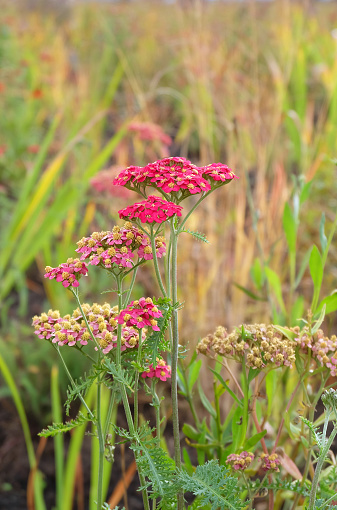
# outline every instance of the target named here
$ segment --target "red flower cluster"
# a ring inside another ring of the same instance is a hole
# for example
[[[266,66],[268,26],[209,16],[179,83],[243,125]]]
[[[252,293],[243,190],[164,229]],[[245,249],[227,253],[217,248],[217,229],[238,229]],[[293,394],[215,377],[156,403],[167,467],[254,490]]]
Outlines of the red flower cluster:
[[[49,311],[33,318],[33,325],[35,329],[35,333],[39,338],[50,340],[60,346],[66,345],[73,346],[77,344],[82,345],[87,345],[92,338],[87,328],[82,313],[78,307],[73,313],[72,316],[68,315],[61,317],[59,311],[48,310]],[[91,306],[83,303],[82,308],[90,328],[104,354],[117,346],[118,307],[111,308],[108,303],[101,305],[95,303]],[[138,346],[138,340],[139,334],[137,330],[131,327],[122,327],[121,351]],[[145,331],[143,331],[143,340],[145,340]]]
[[[119,217],[122,218],[134,219],[139,218],[142,223],[162,223],[176,214],[177,216],[181,216],[182,207],[157,196],[149,196],[146,200],[133,204],[133,205],[119,211]]]
[[[254,454],[250,452],[244,451],[240,454],[232,454],[227,457],[226,463],[230,465],[235,471],[239,470],[243,471],[244,470],[251,464],[254,459]]]
[[[68,286],[79,287],[79,280],[82,275],[87,275],[88,271],[87,265],[79,259],[75,259],[69,258],[66,263],[61,263],[57,268],[53,268],[48,265],[45,269],[46,273],[43,277],[51,279],[56,278],[56,282],[62,282],[63,287],[70,287]]]
[[[205,167],[197,167],[188,160],[178,157],[170,157],[151,163],[144,167],[131,166],[124,170],[114,179],[113,184],[126,187],[138,191],[148,186],[153,187],[165,195],[170,194],[173,199],[178,202],[191,195],[207,192],[213,188],[224,184],[235,178],[237,178],[230,168],[220,163],[213,164]]]
[[[140,329],[147,326],[151,327],[155,331],[161,331],[157,324],[156,318],[162,317],[162,313],[154,304],[151,298],[145,298],[143,297],[138,300],[133,301],[123,310],[120,313],[117,320],[119,324],[126,324],[126,326],[131,326],[136,327]]]
[[[89,259],[89,265],[99,265],[105,268],[110,268],[114,266],[121,268],[131,268],[133,265],[132,260],[136,251],[139,258],[143,258],[149,260],[153,258],[152,249],[150,245],[150,239],[129,222],[126,222],[123,227],[115,226],[112,231],[95,232],[89,237],[83,238],[77,243],[78,247],[76,251],[82,255],[80,260]],[[156,238],[157,257],[161,257],[165,253],[166,249],[165,239],[161,237]]]
[[[152,362],[148,367],[141,375],[142,378],[151,378],[155,377],[161,380],[161,381],[165,381],[169,378],[171,377],[171,367],[168,365],[166,363],[163,359],[157,359],[157,365],[154,369]]]

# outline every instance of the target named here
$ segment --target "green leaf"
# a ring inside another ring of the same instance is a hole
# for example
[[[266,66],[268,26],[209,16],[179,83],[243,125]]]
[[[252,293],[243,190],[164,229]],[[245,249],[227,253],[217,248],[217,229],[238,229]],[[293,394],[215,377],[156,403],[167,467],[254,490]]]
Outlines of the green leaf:
[[[277,330],[289,339],[289,340],[294,341],[297,335],[295,332],[291,331],[288,329],[284,327],[276,325],[274,325],[274,328]]]
[[[304,311],[304,298],[302,295],[297,297],[296,301],[292,305],[290,317],[291,317],[290,322],[291,326],[294,326],[298,324],[297,320],[302,317],[303,317]]]
[[[319,230],[320,240],[322,251],[322,253],[324,253],[327,245],[327,238],[325,234],[325,215],[323,211],[321,218]]]
[[[197,239],[197,240],[202,241],[209,244],[209,242],[205,235],[197,231],[192,231],[188,229],[184,229],[182,232],[188,233],[190,234]]]
[[[286,237],[289,250],[290,253],[293,254],[296,252],[296,246],[297,228],[297,224],[290,207],[288,203],[286,203],[284,208],[283,219],[283,227]]]
[[[265,270],[266,275],[268,280],[268,282],[276,298],[283,313],[286,315],[286,311],[285,306],[282,295],[282,288],[280,279],[276,272],[274,271],[268,267],[266,267]]]
[[[185,436],[194,441],[198,441],[199,439],[200,433],[192,426],[190,424],[184,423],[183,428],[182,426],[182,431],[185,435]]]
[[[59,433],[64,433],[69,431],[78,426],[90,421],[92,421],[92,417],[88,414],[86,416],[79,412],[78,416],[74,419],[71,420],[64,423],[55,423],[47,427],[47,429],[43,429],[38,435],[42,437],[47,437],[54,436]]]
[[[307,200],[309,196],[312,183],[312,180],[304,184],[300,194],[300,204],[302,204]]]
[[[232,423],[232,444],[233,452],[237,451],[238,447],[239,449],[242,434],[243,422],[243,406],[237,408],[233,416]]]
[[[303,277],[305,271],[308,265],[310,258],[312,249],[312,245],[306,252],[304,256],[303,257],[301,265],[295,280],[294,287],[296,289],[301,281]]]
[[[192,390],[194,385],[196,382],[199,376],[200,370],[202,365],[202,361],[200,360],[198,360],[198,361],[194,363],[192,367],[189,369],[188,378],[188,384],[189,392],[191,393]]]
[[[245,442],[243,446],[243,450],[248,450],[254,446],[267,434],[267,430],[264,430],[254,435]]]
[[[329,296],[328,296],[321,301],[317,308],[316,313],[319,313],[322,309],[325,304],[326,308],[325,313],[326,315],[333,312],[337,310],[337,290],[335,290],[334,293]]]
[[[267,301],[267,299],[263,297],[261,297],[256,294],[255,294],[248,289],[234,282],[234,285],[239,289],[242,291],[247,295],[253,299],[259,301]]]
[[[252,266],[250,272],[253,281],[257,289],[261,290],[265,279],[265,277],[261,263],[259,259],[260,258],[255,258]]]
[[[213,369],[211,367],[210,369],[222,385],[228,392],[236,402],[238,405],[243,407],[243,404],[229,387],[227,383],[228,382],[225,382],[221,375]]]
[[[324,320],[325,315],[326,305],[323,305],[323,307],[320,313],[319,317],[316,322],[313,328],[312,327],[312,332],[313,334],[317,332]]]
[[[199,381],[198,388],[201,401],[206,410],[215,418],[216,418],[216,412],[214,408],[210,402],[207,398],[203,390],[201,384],[199,379]]]
[[[314,245],[311,252],[309,263],[310,272],[311,276],[314,286],[314,293],[312,306],[313,310],[313,313],[315,313],[316,304],[318,300],[322,282],[323,278],[323,264],[321,255],[316,245]]]

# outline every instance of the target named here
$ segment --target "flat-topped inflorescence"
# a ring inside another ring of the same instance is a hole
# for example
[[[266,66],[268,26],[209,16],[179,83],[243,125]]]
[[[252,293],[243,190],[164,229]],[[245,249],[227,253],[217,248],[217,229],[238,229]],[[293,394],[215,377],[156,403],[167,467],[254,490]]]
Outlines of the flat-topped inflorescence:
[[[149,164],[144,167],[131,166],[122,171],[114,180],[113,184],[125,187],[129,189],[134,190],[144,195],[146,187],[152,187],[156,189],[169,199],[176,203],[192,195],[201,194],[223,185],[237,177],[231,169],[224,164],[218,163],[202,167],[198,167],[185,158],[179,157],[168,157]]]
[[[268,365],[283,366],[287,366],[292,367],[295,360],[295,350],[296,344],[281,333],[272,325],[255,324],[253,325],[243,325],[239,328],[234,329],[230,334],[224,327],[219,326],[214,333],[208,335],[200,341],[197,347],[197,352],[207,355],[215,354],[241,362],[244,356],[246,361],[247,366],[257,369],[261,369]]]
[[[75,287],[79,287],[79,280],[83,275],[86,276],[88,272],[87,264],[83,262],[79,259],[68,258],[66,263],[61,263],[58,267],[54,268],[47,266],[45,269],[46,272],[44,276],[46,278],[53,279],[55,278],[57,282],[62,282],[63,287],[68,287],[70,286]]]
[[[119,211],[119,216],[122,220],[124,218],[133,221],[139,220],[143,223],[163,223],[175,215],[181,216],[182,207],[174,203],[157,196],[149,196],[146,200],[134,204]]]
[[[76,251],[82,254],[80,260],[89,259],[88,265],[98,265],[104,268],[108,269],[116,267],[120,269],[127,268],[132,268],[134,264],[133,261],[135,254],[141,259],[150,260],[153,256],[150,239],[130,222],[126,222],[122,227],[115,225],[111,231],[95,232],[90,236],[83,238],[77,243],[78,247]],[[165,238],[159,236],[155,239],[156,251],[157,257],[162,257],[165,253],[166,249]]]
[[[62,318],[58,310],[51,310],[33,318],[33,325],[35,329],[35,333],[39,338],[48,340],[60,346],[66,345],[71,346],[77,345],[83,346],[94,340],[88,330],[81,310],[77,308],[72,315],[67,315]],[[83,304],[82,309],[92,334],[101,348],[104,355],[117,346],[118,306],[111,307],[107,302],[102,305],[95,303],[93,305]],[[121,351],[138,346],[139,336],[139,331],[132,327],[123,324],[122,330]],[[142,333],[143,340],[145,339],[146,329]]]
[[[325,366],[331,371],[331,376],[335,377],[337,374],[337,339],[336,335],[332,335],[330,338],[324,335],[323,330],[319,329],[312,335],[307,325],[302,330],[298,327],[291,328],[291,331],[296,332],[295,341],[299,346],[301,352],[306,354],[310,352],[312,358],[318,366]]]

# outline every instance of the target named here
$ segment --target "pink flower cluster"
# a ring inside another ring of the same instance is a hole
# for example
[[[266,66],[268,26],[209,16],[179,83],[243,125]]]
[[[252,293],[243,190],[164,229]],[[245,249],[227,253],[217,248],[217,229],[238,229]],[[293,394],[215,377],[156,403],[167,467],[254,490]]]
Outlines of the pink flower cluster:
[[[254,459],[254,454],[250,452],[244,451],[240,454],[230,454],[227,458],[226,463],[230,465],[235,471],[239,470],[243,471],[244,470],[251,464]]]
[[[260,459],[262,463],[261,468],[265,471],[272,471],[279,472],[279,466],[281,463],[276,453],[274,453],[270,455],[264,453],[260,455]]]
[[[172,140],[170,136],[166,134],[159,125],[153,123],[147,122],[133,122],[128,125],[128,130],[132,132],[136,132],[141,140],[146,140],[151,141],[158,140],[164,145],[169,146],[172,144]]]
[[[119,186],[115,186],[112,184],[113,180],[123,168],[119,166],[113,166],[107,169],[102,170],[95,175],[90,181],[91,184],[94,189],[101,194],[101,193],[105,193],[115,197],[119,199],[124,199],[128,198],[131,194],[130,190],[126,189],[125,187]]]
[[[320,329],[312,336],[306,326],[301,332],[298,327],[292,329],[299,334],[295,339],[295,340],[300,347],[300,350],[307,354],[310,349],[313,357],[321,366],[325,366],[330,369],[331,376],[336,377],[337,375],[337,338],[335,334],[331,338],[324,336],[324,332]]]
[[[123,227],[115,226],[112,231],[95,232],[89,237],[83,238],[77,243],[78,247],[76,251],[82,255],[80,260],[89,259],[89,264],[94,265],[98,265],[108,269],[116,266],[120,269],[133,267],[133,261],[135,251],[139,257],[148,260],[153,259],[152,249],[150,245],[150,239],[129,222],[126,222]],[[162,257],[165,253],[166,249],[165,238],[161,237],[157,237],[155,241],[157,257]]]
[[[157,364],[155,368],[154,367],[152,363],[148,366],[148,367],[141,375],[142,378],[155,378],[153,377],[160,379],[161,381],[165,381],[169,378],[171,377],[171,367],[168,365],[166,363],[163,359],[158,359],[157,357]]]
[[[59,311],[49,310],[49,311],[33,318],[33,325],[35,329],[35,333],[39,338],[48,340],[61,346],[66,345],[72,346],[77,345],[87,345],[92,338],[88,330],[83,315],[78,307],[73,313],[72,316],[68,315],[61,317]],[[90,328],[104,354],[117,346],[118,307],[111,308],[108,303],[101,305],[95,303],[91,306],[83,303],[82,308]],[[122,329],[121,351],[138,346],[139,333],[135,328],[125,325]],[[145,339],[145,331],[142,332],[143,339]]]
[[[237,177],[228,166],[218,163],[203,167],[198,167],[185,158],[177,157],[168,157],[149,164],[144,167],[131,166],[124,170],[114,179],[113,184],[126,187],[138,191],[146,186],[150,186],[155,188],[166,196],[168,193],[176,203],[191,195],[207,192],[213,188],[224,184]]]
[[[63,287],[68,287],[70,286],[75,287],[79,287],[79,280],[82,275],[87,275],[88,269],[86,263],[80,261],[80,259],[75,259],[69,258],[66,263],[60,264],[57,268],[53,268],[48,265],[45,269],[46,273],[43,277],[51,279],[56,278],[56,282],[62,282]]]
[[[140,329],[149,326],[155,331],[161,331],[157,324],[156,318],[162,317],[162,313],[154,304],[151,298],[145,298],[143,297],[138,300],[132,301],[125,309],[121,311],[118,317],[118,324],[124,324],[124,323],[128,326],[136,327]]]
[[[119,218],[127,218],[131,220],[139,219],[143,223],[163,223],[174,215],[181,216],[182,207],[160,197],[154,196],[149,196],[146,200],[139,202],[119,211]]]

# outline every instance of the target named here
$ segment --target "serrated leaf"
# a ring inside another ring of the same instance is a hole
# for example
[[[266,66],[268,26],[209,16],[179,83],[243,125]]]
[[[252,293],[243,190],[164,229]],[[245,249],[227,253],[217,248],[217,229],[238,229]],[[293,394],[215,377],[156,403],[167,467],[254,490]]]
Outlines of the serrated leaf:
[[[209,244],[209,242],[205,235],[197,231],[192,231],[189,229],[184,229],[183,232],[191,234],[191,235],[197,239],[197,240],[202,241]]]
[[[38,435],[41,437],[52,437],[56,435],[56,434],[68,432],[78,426],[93,420],[88,413],[86,417],[80,412],[76,418],[71,420],[64,423],[54,423],[46,428],[48,429],[43,429]]]

